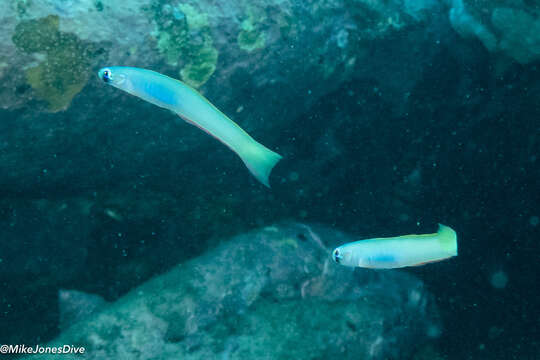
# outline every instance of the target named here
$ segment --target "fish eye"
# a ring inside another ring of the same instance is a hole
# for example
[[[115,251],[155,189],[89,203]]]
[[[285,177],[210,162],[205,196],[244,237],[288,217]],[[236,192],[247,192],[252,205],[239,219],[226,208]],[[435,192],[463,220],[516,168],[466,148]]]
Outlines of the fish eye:
[[[102,79],[104,82],[108,82],[112,81],[112,74],[110,70],[108,69],[104,69],[102,73]]]
[[[338,249],[335,249],[333,254],[333,258],[336,263],[340,263],[340,259],[342,258]]]

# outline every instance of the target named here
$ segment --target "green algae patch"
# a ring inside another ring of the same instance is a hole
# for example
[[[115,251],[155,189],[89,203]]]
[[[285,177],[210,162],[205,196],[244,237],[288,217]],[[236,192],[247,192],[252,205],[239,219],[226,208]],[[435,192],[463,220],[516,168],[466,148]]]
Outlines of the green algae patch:
[[[95,48],[91,43],[83,42],[73,34],[59,31],[59,17],[51,15],[40,19],[22,21],[16,27],[12,40],[18,49],[30,54],[37,53],[45,55],[46,59],[39,64],[26,70],[26,78],[38,97],[46,101],[50,111],[55,112],[67,108],[75,95],[79,93],[88,81],[91,64],[91,58]]]
[[[159,50],[164,56],[168,64],[182,67],[179,73],[183,81],[196,88],[202,86],[212,75],[216,69],[219,51],[215,48],[207,15],[191,4],[180,4],[176,6],[155,2],[151,7],[154,19],[157,25],[157,45]]]
[[[266,43],[266,34],[259,29],[259,24],[255,21],[255,17],[251,14],[241,24],[241,30],[238,35],[237,42],[240,48],[248,52],[251,52],[260,49],[264,47]]]
[[[27,81],[37,93],[39,97],[47,101],[49,105],[48,107],[51,112],[56,112],[64,109],[68,107],[73,97],[81,91],[85,84],[87,79],[80,82],[73,82],[60,80],[56,82],[54,79],[56,71],[48,66],[46,65],[39,65],[39,66],[28,69],[26,73]]]

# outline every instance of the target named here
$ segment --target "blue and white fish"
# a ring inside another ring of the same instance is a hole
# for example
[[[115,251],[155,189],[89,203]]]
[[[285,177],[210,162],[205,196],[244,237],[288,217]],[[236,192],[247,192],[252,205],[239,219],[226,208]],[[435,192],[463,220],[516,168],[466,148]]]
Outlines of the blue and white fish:
[[[122,67],[114,66],[100,69],[98,74],[99,78],[106,83],[129,93],[158,106],[168,109],[177,114],[187,122],[196,126],[213,136],[226,145],[239,156],[250,171],[260,182],[269,187],[269,175],[272,169],[282,157],[256,141],[241,128],[213,105],[197,91],[180,81],[150,70],[131,67]]]
[[[423,265],[427,263],[439,261],[458,255],[457,240],[457,236],[454,230],[447,226],[440,224],[437,233],[417,235],[416,234],[384,238],[377,238],[362,240],[345,244],[335,249],[332,255],[334,261],[342,265],[353,267],[358,267],[380,269],[388,269]]]

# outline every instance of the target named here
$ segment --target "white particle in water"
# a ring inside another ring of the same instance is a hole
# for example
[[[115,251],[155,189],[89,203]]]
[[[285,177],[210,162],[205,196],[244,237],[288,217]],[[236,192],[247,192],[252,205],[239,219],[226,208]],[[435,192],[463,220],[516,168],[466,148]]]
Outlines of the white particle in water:
[[[500,270],[492,274],[491,277],[490,282],[493,287],[497,289],[504,289],[506,286],[508,282],[508,277],[504,271]]]
[[[437,326],[433,324],[430,324],[427,328],[427,336],[431,338],[437,338],[441,336],[441,329]]]
[[[532,216],[529,218],[529,222],[531,226],[536,227],[540,222],[540,218],[537,216]]]
[[[348,40],[349,34],[347,30],[343,29],[341,29],[337,35],[336,38],[338,47],[343,48],[345,48],[348,44]]]
[[[409,292],[409,304],[415,306],[418,304],[421,299],[421,294],[420,292],[416,290],[413,290]]]
[[[291,172],[289,175],[289,180],[292,181],[297,181],[299,178],[299,174],[296,172]]]

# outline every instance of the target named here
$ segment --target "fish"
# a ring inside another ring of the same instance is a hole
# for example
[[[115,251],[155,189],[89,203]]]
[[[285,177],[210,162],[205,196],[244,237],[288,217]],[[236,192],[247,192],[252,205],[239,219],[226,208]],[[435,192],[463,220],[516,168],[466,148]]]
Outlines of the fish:
[[[256,141],[238,125],[219,110],[197,91],[186,84],[178,80],[151,70],[132,67],[112,66],[100,69],[97,74],[103,82],[158,106],[169,110],[180,116],[182,119],[208,133],[224,144],[237,154],[257,180],[269,188],[269,176],[273,168],[283,157]]]
[[[455,231],[447,226],[439,224],[438,232],[430,234],[415,234],[383,238],[376,238],[361,240],[345,244],[336,248],[332,253],[332,257],[335,262],[344,266],[377,269],[390,269],[414,266],[418,266],[447,259],[458,255],[457,235]]]

